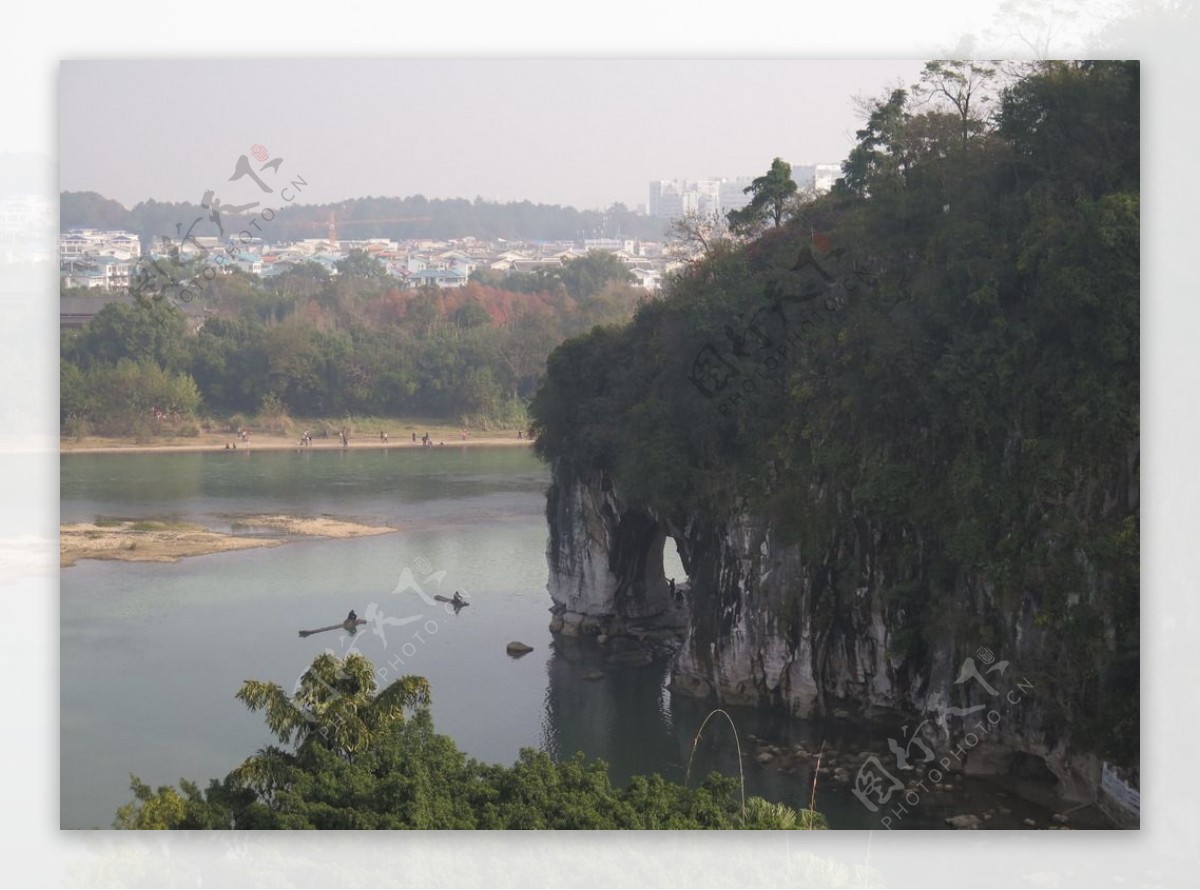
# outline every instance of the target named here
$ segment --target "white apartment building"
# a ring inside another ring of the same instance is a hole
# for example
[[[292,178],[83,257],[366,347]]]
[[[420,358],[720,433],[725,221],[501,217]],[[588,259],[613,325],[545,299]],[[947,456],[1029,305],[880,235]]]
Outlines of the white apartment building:
[[[128,288],[134,263],[129,260],[119,259],[111,256],[70,258],[60,262],[60,277],[62,286],[69,288],[101,289],[107,291]]]
[[[117,230],[73,229],[60,234],[59,254],[60,260],[84,257],[94,257],[109,256],[124,260],[137,259],[142,255],[139,237],[133,233]]]
[[[675,180],[658,180],[649,182],[649,215],[657,218],[672,219],[684,216],[681,181]]]
[[[719,195],[722,216],[732,210],[740,209],[750,202],[750,195],[744,191],[751,185],[752,177],[737,177],[737,178],[721,180]]]
[[[720,216],[745,205],[749,199],[743,190],[751,183],[749,178],[738,179],[666,180],[651,181],[649,185],[649,215],[656,218],[677,219],[687,215]]]
[[[748,204],[751,197],[745,190],[750,187],[754,177],[743,176],[732,178],[689,180],[684,179],[656,180],[649,182],[649,196],[648,215],[658,218],[675,219],[694,214],[705,216],[723,216],[732,210],[740,209]],[[812,189],[819,193],[830,192],[836,179],[841,176],[840,164],[792,164],[792,178],[801,190]]]
[[[819,164],[792,164],[792,177],[801,190],[812,189],[819,194],[828,192],[832,189],[834,182],[842,175],[841,164],[817,163]]]

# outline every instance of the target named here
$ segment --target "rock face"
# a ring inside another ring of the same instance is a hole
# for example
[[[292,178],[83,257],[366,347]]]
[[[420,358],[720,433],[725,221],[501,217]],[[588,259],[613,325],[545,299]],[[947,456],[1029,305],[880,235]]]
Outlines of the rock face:
[[[586,480],[556,479],[547,493],[549,592],[553,602],[551,631],[570,637],[583,636],[593,637],[671,635],[686,625],[686,612],[672,595],[663,571],[662,555],[669,527],[650,512],[626,506],[607,478],[598,473]]]
[[[914,606],[887,595],[899,585],[930,573],[925,544],[854,513],[834,521],[820,548],[804,550],[761,517],[742,511],[722,518],[666,517],[627,503],[606,476],[557,463],[547,495],[549,591],[553,603],[551,629],[561,635],[675,639],[672,681],[674,690],[724,703],[779,708],[797,716],[829,716],[846,709],[864,717],[907,715],[920,737],[899,740],[917,763],[924,744],[954,771],[1005,772],[1015,751],[1040,758],[1060,781],[1059,794],[1085,799],[1098,781],[1100,760],[1073,742],[1054,715],[1048,690],[1039,696],[1035,653],[1055,643],[1037,622],[1037,601],[1031,594],[1002,603],[992,582],[983,577],[956,577],[947,613],[931,616],[939,630],[935,639],[913,644]],[[663,575],[662,556],[666,536],[674,537],[689,581],[674,598]],[[981,615],[1004,627],[1004,639],[983,638]],[[976,674],[963,678],[965,659],[972,658]]]

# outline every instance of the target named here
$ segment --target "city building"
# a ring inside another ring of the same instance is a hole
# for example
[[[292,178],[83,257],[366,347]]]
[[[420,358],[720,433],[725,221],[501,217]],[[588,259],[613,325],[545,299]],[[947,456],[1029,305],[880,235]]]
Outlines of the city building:
[[[467,284],[468,276],[460,271],[452,269],[437,269],[427,268],[420,271],[411,273],[406,277],[410,287],[433,286],[441,288],[461,288]]]
[[[110,256],[125,260],[136,259],[141,256],[140,240],[135,234],[121,230],[73,229],[60,234],[59,247],[60,260],[87,257]]]
[[[109,290],[128,288],[134,263],[129,260],[110,256],[84,256],[60,261],[60,279],[63,287]]]
[[[649,183],[648,216],[665,219],[678,219],[686,216],[723,217],[731,211],[744,208],[752,197],[746,190],[751,187],[754,177],[743,176],[732,178],[690,180],[684,179],[654,180]],[[813,190],[819,193],[828,192],[841,174],[840,164],[792,164],[792,177],[800,190]]]
[[[820,164],[792,164],[792,178],[801,190],[810,189],[819,194],[830,192],[834,183],[842,174],[840,164],[818,163]]]

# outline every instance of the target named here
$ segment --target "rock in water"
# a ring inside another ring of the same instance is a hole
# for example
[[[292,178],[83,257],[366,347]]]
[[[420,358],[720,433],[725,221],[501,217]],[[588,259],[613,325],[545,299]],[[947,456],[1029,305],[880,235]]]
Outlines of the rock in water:
[[[533,647],[518,641],[511,641],[506,647],[507,655],[518,657],[533,651]]]
[[[982,823],[978,816],[971,814],[963,814],[950,817],[945,820],[946,824],[950,825],[957,830],[966,830],[979,829]]]
[[[592,681],[601,679],[606,675],[601,671],[591,671],[583,676],[583,679]]]

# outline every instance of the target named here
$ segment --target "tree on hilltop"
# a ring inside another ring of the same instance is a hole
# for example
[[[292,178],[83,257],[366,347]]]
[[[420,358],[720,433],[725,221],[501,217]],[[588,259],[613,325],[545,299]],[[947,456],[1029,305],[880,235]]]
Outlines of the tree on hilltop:
[[[751,202],[743,208],[727,213],[730,228],[736,232],[751,231],[767,219],[771,219],[777,228],[781,225],[786,214],[789,201],[797,192],[797,185],[793,179],[791,165],[777,156],[767,173],[754,179],[743,193],[752,194]]]

